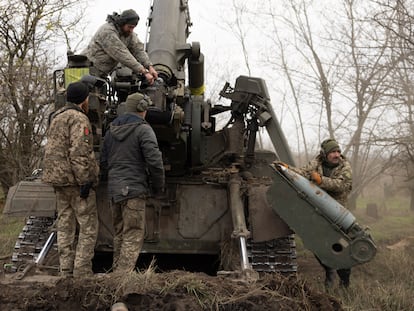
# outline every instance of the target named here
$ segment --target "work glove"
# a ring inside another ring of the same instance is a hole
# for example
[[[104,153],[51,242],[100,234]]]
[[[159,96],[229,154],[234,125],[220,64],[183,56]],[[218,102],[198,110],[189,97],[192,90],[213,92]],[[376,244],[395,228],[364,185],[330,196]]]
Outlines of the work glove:
[[[280,166],[282,166],[286,168],[289,168],[289,165],[288,164],[281,161],[274,161],[273,164],[275,164],[275,165],[278,170]]]
[[[85,184],[80,186],[80,197],[84,199],[87,199],[89,195],[90,190],[93,184],[92,182],[89,182]]]
[[[314,171],[312,171],[310,177],[311,181],[312,181],[318,185],[320,185],[322,182],[322,178],[320,174],[318,172]]]

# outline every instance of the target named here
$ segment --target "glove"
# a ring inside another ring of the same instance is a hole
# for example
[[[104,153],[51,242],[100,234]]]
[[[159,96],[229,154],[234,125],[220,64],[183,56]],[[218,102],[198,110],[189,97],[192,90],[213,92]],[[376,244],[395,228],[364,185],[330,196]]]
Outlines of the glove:
[[[311,181],[315,182],[318,186],[319,185],[322,183],[322,178],[320,174],[318,172],[314,171],[312,171],[310,177]]]
[[[278,168],[281,166],[282,166],[286,168],[289,168],[289,165],[281,161],[275,161],[272,163],[276,165],[276,168],[280,169]]]
[[[84,199],[87,199],[89,195],[89,193],[93,183],[91,182],[89,182],[85,184],[80,186],[80,197]]]

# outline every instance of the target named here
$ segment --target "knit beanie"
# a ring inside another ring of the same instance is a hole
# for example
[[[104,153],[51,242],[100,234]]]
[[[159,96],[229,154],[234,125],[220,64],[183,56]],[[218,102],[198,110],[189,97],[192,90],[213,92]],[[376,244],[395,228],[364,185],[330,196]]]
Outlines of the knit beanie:
[[[138,15],[133,9],[129,9],[122,12],[119,18],[118,23],[121,27],[122,26],[126,24],[133,25],[137,25],[139,20],[139,16]]]
[[[321,145],[321,147],[323,151],[326,155],[333,151],[338,150],[340,151],[340,149],[339,145],[335,139],[331,138],[324,140]]]
[[[125,102],[125,111],[128,112],[143,112],[147,110],[148,106],[152,104],[152,103],[151,99],[147,96],[143,94],[137,92],[132,94],[128,96]]]
[[[89,93],[89,89],[87,85],[85,83],[81,82],[76,82],[69,84],[67,88],[67,101],[71,103],[77,104],[77,105],[81,103],[88,97]]]

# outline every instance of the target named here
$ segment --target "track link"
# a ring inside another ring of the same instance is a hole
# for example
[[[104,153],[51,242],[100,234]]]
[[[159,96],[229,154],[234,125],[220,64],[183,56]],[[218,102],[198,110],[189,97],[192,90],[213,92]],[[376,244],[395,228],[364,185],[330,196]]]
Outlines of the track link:
[[[34,262],[45,244],[55,219],[51,217],[42,217],[30,216],[26,221],[26,223],[18,237],[18,238],[15,244],[14,251],[12,255],[12,261],[11,272],[16,272],[29,263]],[[57,251],[56,242],[52,249]]]
[[[297,272],[297,265],[296,246],[294,236],[293,234],[288,236],[263,242],[253,242],[250,240],[247,241],[247,248],[249,261],[255,271],[260,272],[267,272],[271,273],[278,272],[284,274],[291,274]]]

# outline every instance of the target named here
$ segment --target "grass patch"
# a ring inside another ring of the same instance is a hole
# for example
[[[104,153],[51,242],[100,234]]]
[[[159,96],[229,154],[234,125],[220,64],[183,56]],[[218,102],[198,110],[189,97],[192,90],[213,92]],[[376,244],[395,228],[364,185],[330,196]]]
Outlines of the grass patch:
[[[359,203],[357,210],[352,212],[362,226],[368,226],[378,249],[377,255],[371,262],[353,267],[350,287],[347,291],[337,287],[328,293],[342,302],[344,309],[348,311],[370,310],[374,311],[414,310],[414,301],[412,297],[414,290],[414,267],[413,263],[414,251],[414,212],[409,210],[409,200],[402,198],[388,199],[385,206],[379,207],[379,217],[375,218],[368,216],[365,211],[366,204],[373,201],[365,199]],[[274,279],[267,285],[256,286],[236,283],[232,284],[210,283],[208,279],[198,274],[184,274],[176,272],[165,275],[155,274],[153,268],[128,275],[111,275],[112,282],[117,285],[108,292],[100,286],[95,292],[109,305],[130,294],[132,288],[140,293],[145,290],[149,292],[150,296],[161,295],[157,296],[158,301],[165,299],[169,301],[173,296],[182,301],[182,297],[187,297],[194,302],[198,309],[218,310],[219,306],[223,306],[229,310],[242,300],[246,311],[250,305],[256,305],[265,299],[270,299],[268,293],[272,293],[276,310],[280,301],[292,303],[290,310],[316,310],[305,306],[315,300],[315,295],[310,298],[298,308],[293,302],[304,300],[303,296],[282,296],[283,288],[287,288],[281,280],[276,287]],[[0,256],[10,255],[18,235],[21,231],[24,222],[22,218],[11,218],[2,216],[2,207],[0,203]],[[298,256],[307,260],[311,263],[315,262],[315,269],[303,272],[303,277],[314,292],[324,292],[323,277],[321,270],[311,252],[304,248],[301,240],[298,236],[296,240]],[[405,246],[394,248],[387,247],[401,240],[409,240]],[[298,284],[294,292],[303,293],[302,288]],[[261,296],[261,300],[254,298]]]
[[[3,205],[4,204],[0,203],[0,226],[1,230],[0,235],[0,257],[11,256],[17,239],[20,232],[21,232],[24,225],[24,219],[20,217],[5,217],[3,214]]]
[[[411,261],[414,255],[414,239],[412,239],[410,246],[404,248],[391,250],[382,245],[378,248],[377,255],[371,262],[353,267],[351,277],[351,284],[349,289],[344,289],[336,285],[326,293],[331,295],[342,302],[342,307],[347,311],[359,311],[363,310],[378,311],[405,311],[414,310],[414,302],[412,295],[414,288],[414,266]],[[322,268],[319,273],[314,270],[304,271],[301,277],[309,284],[311,288],[320,292],[324,292],[323,275]],[[306,250],[306,255],[312,256],[310,252]]]
[[[407,211],[409,210],[410,202],[410,198],[403,196],[397,196],[393,197],[386,198],[370,197],[366,197],[358,198],[357,203],[357,210],[365,210],[367,204],[372,203],[377,204],[380,211],[397,211],[399,212],[404,210]]]
[[[378,207],[378,218],[369,217],[366,213],[366,203],[364,206],[364,201],[359,202],[357,210],[353,212],[354,215],[362,226],[366,226],[368,227],[373,238],[377,243],[390,243],[399,240],[408,236],[414,236],[414,212],[409,210],[409,199],[407,198],[396,197],[387,200],[382,207]]]
[[[414,304],[412,296],[414,288],[414,281],[412,277],[414,274],[414,265],[412,265],[412,258],[414,255],[414,247],[400,250],[391,250],[381,247],[378,251],[377,255],[372,262],[354,268],[352,272],[350,289],[346,291],[338,289],[332,293],[343,302],[346,310],[379,310],[383,311],[406,310],[414,310]]]
[[[370,230],[371,234],[375,241],[379,242],[389,242],[393,241],[410,236],[414,235],[414,212],[412,215],[401,217],[403,216],[392,216],[380,219],[376,222],[369,225]]]

